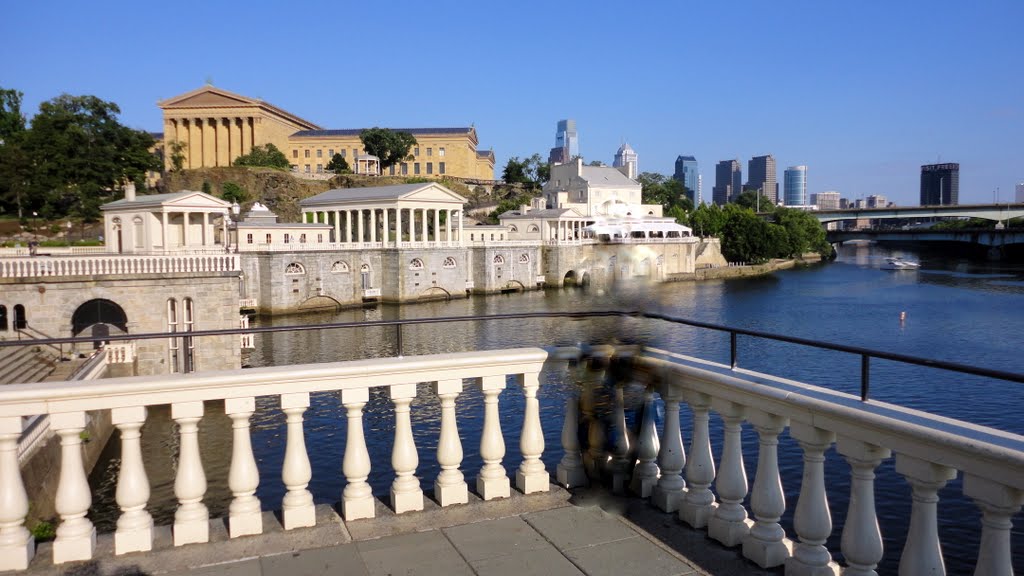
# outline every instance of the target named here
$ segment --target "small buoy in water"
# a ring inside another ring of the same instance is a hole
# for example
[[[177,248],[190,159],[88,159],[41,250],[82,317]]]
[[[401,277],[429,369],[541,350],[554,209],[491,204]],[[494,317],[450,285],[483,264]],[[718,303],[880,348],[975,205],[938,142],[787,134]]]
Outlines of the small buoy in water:
[[[906,318],[906,313],[905,311],[901,311],[899,316],[899,320],[902,322],[904,322]]]

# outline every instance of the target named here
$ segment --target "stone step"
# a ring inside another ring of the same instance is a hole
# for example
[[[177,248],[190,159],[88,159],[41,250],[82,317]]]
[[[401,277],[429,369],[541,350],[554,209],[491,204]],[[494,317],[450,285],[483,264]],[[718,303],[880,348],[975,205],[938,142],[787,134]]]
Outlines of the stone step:
[[[54,370],[57,363],[56,354],[50,354],[38,346],[27,345],[16,347],[9,347],[0,349],[0,384],[27,383],[42,381]]]

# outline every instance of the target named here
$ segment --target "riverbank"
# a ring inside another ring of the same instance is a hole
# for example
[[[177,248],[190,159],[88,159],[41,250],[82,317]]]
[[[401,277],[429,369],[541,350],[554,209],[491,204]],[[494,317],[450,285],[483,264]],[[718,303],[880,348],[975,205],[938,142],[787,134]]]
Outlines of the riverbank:
[[[733,265],[698,269],[692,273],[671,274],[665,279],[669,282],[696,282],[710,280],[726,279],[761,276],[800,266],[820,263],[822,259],[817,253],[808,253],[797,259],[774,259],[764,264],[748,265]]]

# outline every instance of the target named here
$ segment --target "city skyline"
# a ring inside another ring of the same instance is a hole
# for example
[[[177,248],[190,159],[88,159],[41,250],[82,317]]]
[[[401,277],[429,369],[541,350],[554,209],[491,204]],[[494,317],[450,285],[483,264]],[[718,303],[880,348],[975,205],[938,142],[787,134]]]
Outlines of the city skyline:
[[[511,156],[546,155],[552,146],[550,125],[560,119],[573,118],[585,133],[579,154],[609,164],[624,136],[645,160],[643,170],[670,175],[680,150],[712,163],[724,158],[747,158],[769,152],[783,165],[806,164],[815,171],[808,194],[834,189],[849,198],[883,195],[901,205],[918,203],[920,165],[953,161],[962,165],[960,202],[989,202],[998,188],[1007,199],[1024,176],[1024,109],[1017,95],[1024,92],[1024,77],[1016,73],[1024,42],[1015,25],[1024,20],[1024,2],[996,0],[983,5],[914,1],[888,6],[885,19],[856,5],[811,5],[799,11],[756,2],[685,6],[662,2],[635,7],[632,17],[646,25],[622,28],[618,13],[610,7],[570,3],[556,7],[530,2],[473,10],[451,3],[432,6],[398,3],[385,24],[348,29],[344,46],[302,18],[280,18],[269,29],[264,15],[273,5],[254,2],[243,10],[227,5],[186,4],[182,9],[192,24],[177,29],[173,48],[138,49],[125,32],[168,18],[158,6],[114,1],[100,11],[84,5],[66,5],[56,19],[39,3],[11,4],[0,48],[7,61],[0,86],[24,92],[23,112],[31,118],[41,102],[63,94],[92,94],[120,105],[124,124],[153,132],[162,130],[157,101],[199,87],[209,80],[217,87],[257,97],[333,128],[360,126],[475,126],[488,147],[494,146],[498,171]],[[571,17],[576,24],[572,47],[586,81],[601,79],[601,90],[574,90],[564,65],[521,66],[523,62],[543,62],[565,49],[564,20]],[[721,62],[750,62],[751,46],[723,39],[797,25],[806,34],[780,37],[757,49],[758,59],[769,66],[721,66]],[[224,21],[240,32],[259,30],[274,35],[273,48],[241,50],[235,34],[225,32]],[[305,57],[344,53],[340,75],[311,70]],[[610,74],[621,46],[629,46],[633,67],[627,80]],[[348,16],[342,6],[314,2],[305,8],[325,21]],[[682,17],[701,24],[683,38],[669,33]],[[728,91],[738,72],[749,86],[766,86],[755,100],[740,86]],[[776,72],[780,66],[797,63],[805,72],[787,77],[784,91]],[[959,81],[937,90],[935,79],[956,68]],[[946,37],[928,32],[946,27],[956,21],[958,34]],[[451,50],[441,39],[469,42],[471,50]],[[724,11],[745,14],[739,22],[716,17]],[[641,88],[638,78],[657,78],[656,89]],[[415,61],[429,57],[431,65],[405,65],[411,52]],[[529,30],[533,42],[518,42],[522,30]],[[379,43],[382,33],[403,41]],[[686,62],[686,74],[676,74],[676,63]]]

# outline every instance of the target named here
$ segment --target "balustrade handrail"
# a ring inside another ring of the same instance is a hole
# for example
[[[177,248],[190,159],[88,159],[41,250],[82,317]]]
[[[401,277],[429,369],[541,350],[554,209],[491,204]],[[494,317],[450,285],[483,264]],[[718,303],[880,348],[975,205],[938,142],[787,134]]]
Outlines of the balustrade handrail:
[[[730,337],[730,366],[734,369],[739,368],[738,336],[746,336],[857,355],[861,357],[861,401],[869,400],[870,358],[879,359],[1019,383],[1024,383],[1024,374],[979,367],[966,364],[921,357],[774,333],[683,318],[652,312],[613,310],[585,311],[529,312],[486,315],[397,319],[366,322],[349,322],[309,325],[275,326],[195,331],[191,333],[193,337],[340,329],[382,326],[394,326],[398,331],[398,355],[403,354],[401,328],[407,325],[539,318],[566,318],[583,320],[604,317],[629,317],[650,319],[727,333]],[[144,333],[146,334],[112,335],[103,338],[109,341],[166,338],[167,333]],[[32,340],[34,344],[90,343],[92,338],[53,338],[44,340]],[[25,345],[17,341],[0,341],[0,347]]]

